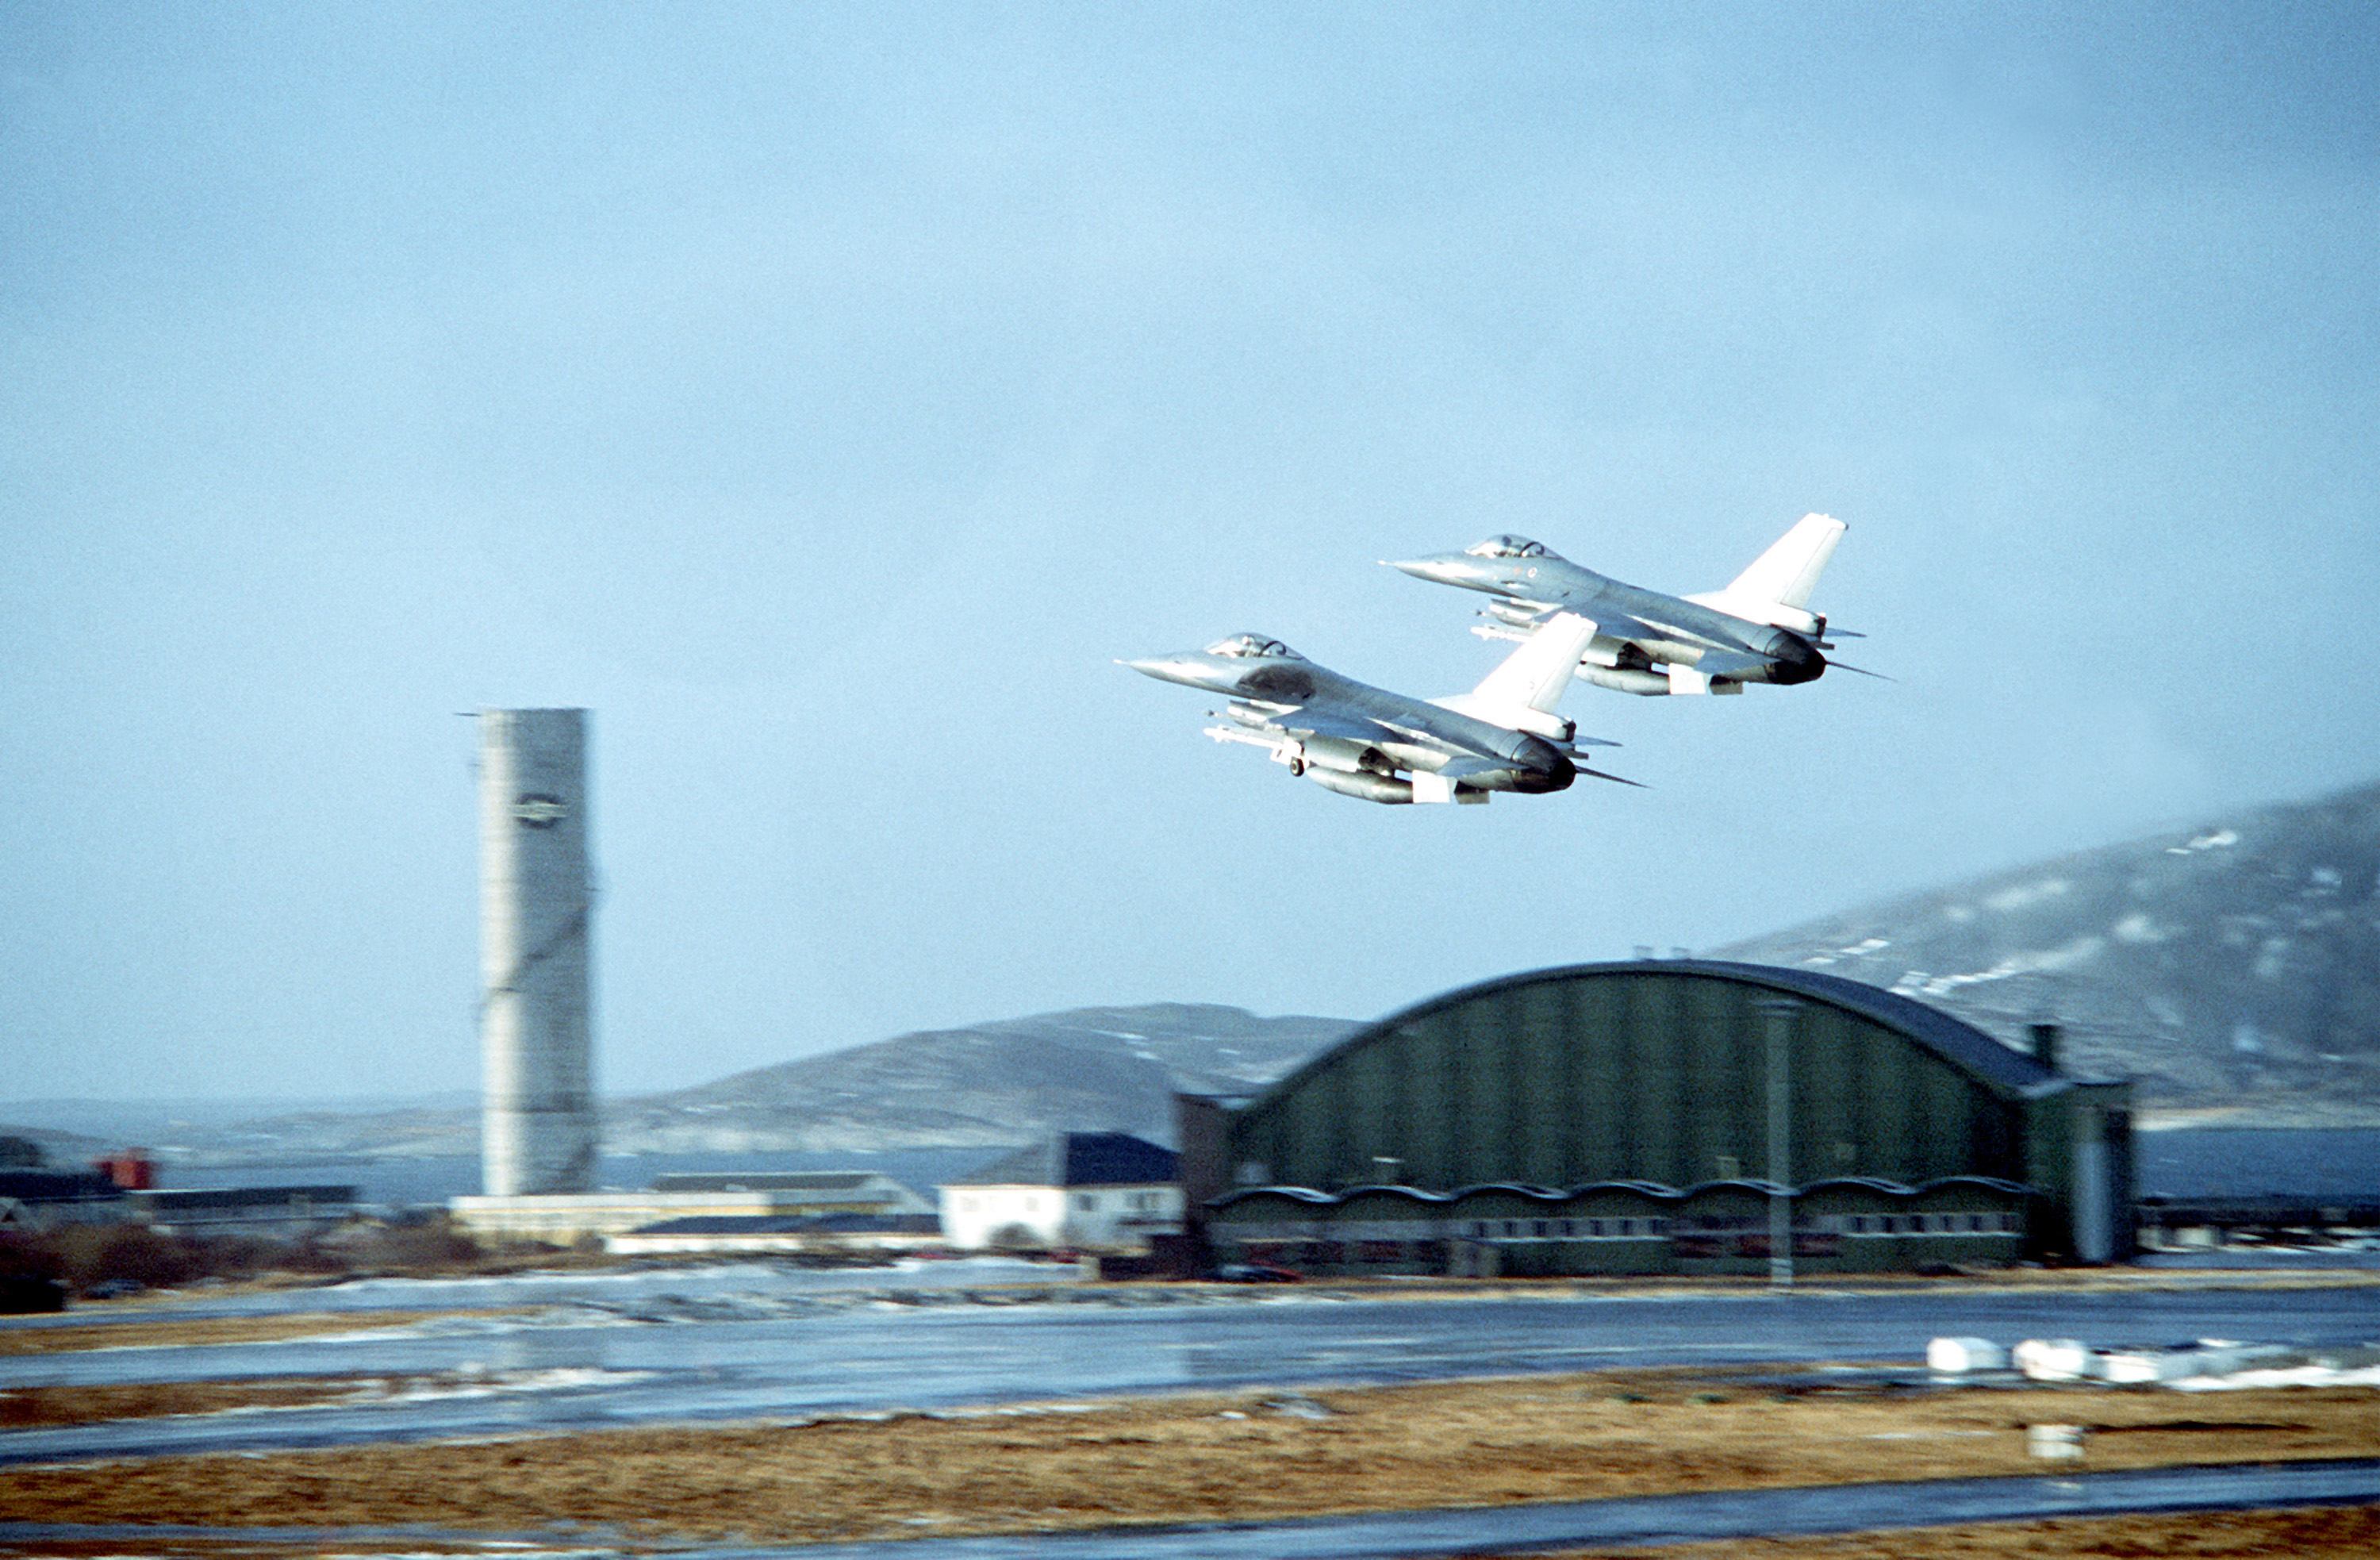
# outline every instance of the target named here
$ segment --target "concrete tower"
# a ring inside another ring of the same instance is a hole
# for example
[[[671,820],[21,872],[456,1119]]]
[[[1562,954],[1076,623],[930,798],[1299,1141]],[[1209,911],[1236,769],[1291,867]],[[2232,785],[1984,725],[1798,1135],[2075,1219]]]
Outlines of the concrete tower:
[[[576,709],[482,711],[480,721],[482,1149],[483,1192],[497,1197],[580,1193],[593,1189],[597,1130],[591,1087],[589,954],[592,882],[589,864],[585,766],[586,711]]]

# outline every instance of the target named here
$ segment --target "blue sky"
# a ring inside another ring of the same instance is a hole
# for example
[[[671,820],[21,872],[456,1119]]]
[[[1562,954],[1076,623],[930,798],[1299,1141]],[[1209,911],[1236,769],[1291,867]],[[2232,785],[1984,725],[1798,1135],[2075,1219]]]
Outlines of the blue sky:
[[[593,712],[600,1080],[608,1092],[661,1089],[900,1031],[1091,1004],[1183,999],[1360,1018],[1509,970],[1743,938],[1890,893],[2375,778],[2380,725],[2364,652],[2380,591],[2380,18],[2366,6],[55,6],[0,13],[0,1097],[409,1093],[476,1081],[473,709],[581,704]],[[1384,809],[1337,797],[1198,734],[1207,702],[1112,664],[1255,628],[1362,679],[1428,696],[1467,689],[1494,663],[1464,597],[1377,565],[1514,530],[1622,579],[1680,591],[1718,587],[1806,510],[1851,525],[1816,600],[1892,683],[1846,676],[1713,701],[1572,691],[1564,708],[1640,781],[1467,809]]]

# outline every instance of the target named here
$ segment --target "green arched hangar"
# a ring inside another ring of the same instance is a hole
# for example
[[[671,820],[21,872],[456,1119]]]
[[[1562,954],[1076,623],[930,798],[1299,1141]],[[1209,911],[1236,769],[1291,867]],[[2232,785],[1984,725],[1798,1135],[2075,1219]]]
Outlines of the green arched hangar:
[[[1272,1261],[1313,1272],[1689,1273],[1767,1270],[1771,1195],[1788,1192],[1796,1265],[1813,1273],[2039,1260],[2107,1261],[2130,1253],[2130,1084],[2078,1080],[1947,1014],[1890,992],[1812,970],[1678,958],[1581,966],[1516,975],[1448,993],[1378,1021],[1248,1102],[1183,1101],[1184,1184],[1220,1259]]]

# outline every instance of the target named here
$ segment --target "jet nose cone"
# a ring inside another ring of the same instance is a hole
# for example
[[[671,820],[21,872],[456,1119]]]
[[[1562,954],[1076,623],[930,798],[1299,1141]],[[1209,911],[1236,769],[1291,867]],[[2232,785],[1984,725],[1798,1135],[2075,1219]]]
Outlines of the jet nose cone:
[[[1182,681],[1184,676],[1186,656],[1178,653],[1143,658],[1120,659],[1119,664],[1149,676],[1164,680]]]
[[[1220,686],[1219,670],[1211,658],[1191,651],[1147,658],[1123,659],[1119,663],[1151,677],[1199,688],[1213,689]]]
[[[1440,582],[1460,583],[1474,577],[1474,571],[1464,566],[1470,561],[1458,555],[1433,555],[1404,560],[1381,560],[1386,566],[1417,578]]]

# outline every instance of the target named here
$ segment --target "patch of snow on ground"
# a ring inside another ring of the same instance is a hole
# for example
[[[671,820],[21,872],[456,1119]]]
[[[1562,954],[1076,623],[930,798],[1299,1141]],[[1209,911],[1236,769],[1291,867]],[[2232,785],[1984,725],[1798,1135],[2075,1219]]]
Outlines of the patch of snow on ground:
[[[2111,929],[2111,934],[2117,942],[2131,945],[2151,944],[2167,940],[2170,933],[2146,913],[2135,911],[2119,919]]]
[[[2059,972],[2088,961],[2103,949],[2106,940],[2095,935],[2087,935],[2057,948],[2010,956],[1984,971],[1937,976],[1922,970],[1908,970],[1890,989],[1904,994],[1919,993],[1938,997],[1961,987],[1992,982],[2033,974]]]
[[[2168,1383],[2175,1390],[2197,1392],[2291,1386],[2380,1385],[2380,1364],[2351,1369],[2314,1362],[2292,1367],[2245,1371],[2227,1375],[2186,1378]]]
[[[2070,892],[2072,885],[2069,879],[2047,879],[2035,884],[2016,885],[1987,896],[1984,902],[1986,908],[2003,913],[2027,908],[2046,900],[2062,896]]]

